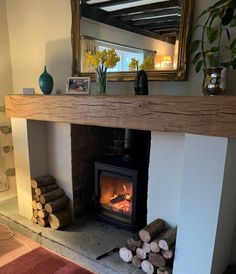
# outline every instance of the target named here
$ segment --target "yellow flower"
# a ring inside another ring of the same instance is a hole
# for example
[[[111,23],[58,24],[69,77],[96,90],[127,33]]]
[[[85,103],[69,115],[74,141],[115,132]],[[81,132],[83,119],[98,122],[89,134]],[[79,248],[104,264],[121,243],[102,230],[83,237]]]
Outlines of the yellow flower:
[[[138,70],[138,60],[134,58],[131,58],[131,61],[129,65],[129,69],[132,70]]]
[[[96,54],[92,54],[91,52],[87,53],[86,54],[85,63],[93,65],[96,70],[97,70],[98,67],[100,67],[102,71],[106,71],[108,67],[109,68],[112,68],[116,66],[116,65],[120,60],[115,50],[115,49],[105,49],[101,51],[97,51]]]
[[[154,70],[154,58],[151,56],[147,56],[144,60],[143,64],[140,64],[139,66],[139,61],[137,59],[133,58],[131,58],[131,61],[129,65],[129,69],[132,70]]]
[[[144,60],[143,64],[140,66],[140,69],[148,71],[153,70],[154,70],[154,58],[151,56],[147,56]]]

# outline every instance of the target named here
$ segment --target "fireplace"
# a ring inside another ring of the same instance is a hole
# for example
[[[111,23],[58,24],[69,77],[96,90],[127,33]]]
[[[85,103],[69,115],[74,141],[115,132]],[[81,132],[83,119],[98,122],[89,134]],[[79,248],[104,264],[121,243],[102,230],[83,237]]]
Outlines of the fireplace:
[[[146,200],[145,196],[147,191],[144,183],[141,182],[142,175],[139,169],[129,163],[112,159],[108,161],[98,162],[94,162],[95,172],[95,215],[98,220],[104,221],[125,229],[134,231],[145,225],[146,221]],[[143,186],[142,192],[139,185]]]

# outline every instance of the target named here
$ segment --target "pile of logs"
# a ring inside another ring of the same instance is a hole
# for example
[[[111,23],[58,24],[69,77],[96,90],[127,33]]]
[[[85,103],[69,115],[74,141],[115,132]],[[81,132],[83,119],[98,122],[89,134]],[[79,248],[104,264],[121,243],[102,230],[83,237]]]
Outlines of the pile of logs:
[[[32,222],[41,226],[45,227],[50,225],[54,229],[58,229],[63,226],[70,222],[70,216],[67,209],[69,199],[65,194],[63,189],[59,188],[54,177],[49,175],[45,176],[35,179],[31,180],[31,186],[33,190],[33,199],[32,201],[33,215],[31,219]]]
[[[176,237],[177,228],[171,228],[167,227],[165,221],[161,219],[157,219],[145,227],[128,239],[126,243],[126,247],[122,247],[119,251],[120,258],[125,262],[131,263],[138,268],[141,268],[145,273],[152,274],[152,273],[159,274],[172,274],[172,266],[174,257],[174,253]]]

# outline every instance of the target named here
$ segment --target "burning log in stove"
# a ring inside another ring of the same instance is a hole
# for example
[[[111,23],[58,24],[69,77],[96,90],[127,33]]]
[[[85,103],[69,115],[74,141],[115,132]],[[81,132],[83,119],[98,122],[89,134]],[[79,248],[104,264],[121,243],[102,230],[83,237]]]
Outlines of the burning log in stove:
[[[153,274],[151,273],[164,274],[171,274],[173,262],[177,228],[171,228],[167,227],[165,221],[161,219],[157,219],[142,229],[127,240],[126,248],[121,248],[119,254],[121,259],[126,262],[131,262],[135,266],[142,269],[144,273]]]
[[[113,211],[118,212],[124,214],[131,215],[132,211],[132,193],[128,193],[127,188],[123,183],[122,188],[123,186],[123,191],[118,193],[112,193],[111,197],[109,198],[109,202],[102,204],[102,206]],[[101,200],[102,202],[102,197]]]

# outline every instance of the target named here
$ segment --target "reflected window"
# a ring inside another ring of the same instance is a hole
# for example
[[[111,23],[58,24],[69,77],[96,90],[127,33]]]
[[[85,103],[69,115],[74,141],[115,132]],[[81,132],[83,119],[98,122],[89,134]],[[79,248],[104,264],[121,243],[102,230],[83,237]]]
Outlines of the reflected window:
[[[140,50],[136,49],[130,49],[126,47],[122,47],[125,49],[121,50],[122,46],[114,46],[116,45],[109,46],[108,42],[106,47],[105,43],[101,43],[101,45],[98,41],[98,50],[101,51],[105,49],[115,48],[117,54],[120,58],[120,60],[114,68],[110,68],[106,71],[111,72],[128,71],[129,69],[129,65],[131,61],[132,58],[135,58],[139,63],[143,63],[144,56],[144,52]]]

